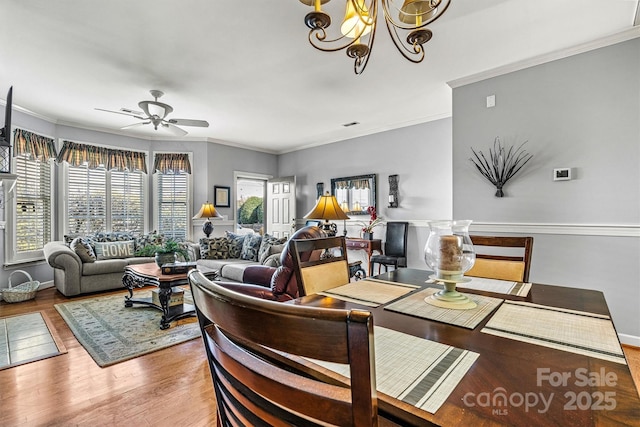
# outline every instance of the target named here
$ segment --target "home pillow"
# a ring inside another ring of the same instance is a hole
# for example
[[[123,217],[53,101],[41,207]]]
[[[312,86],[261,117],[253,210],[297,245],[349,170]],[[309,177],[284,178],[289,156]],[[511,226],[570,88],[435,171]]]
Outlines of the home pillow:
[[[202,238],[199,240],[200,248],[200,254],[202,259],[229,259],[229,240],[225,237],[218,237],[216,238]]]
[[[261,234],[254,233],[246,235],[244,240],[242,249],[240,259],[254,261],[258,261],[258,252],[261,244],[262,238]]]
[[[71,241],[69,247],[81,258],[82,262],[89,263],[95,262],[96,258],[96,255],[91,245],[86,240],[81,237],[77,237]]]
[[[133,239],[128,241],[95,242],[94,243],[94,247],[97,259],[99,260],[110,259],[119,259],[133,257],[135,252],[135,243]]]
[[[243,245],[246,235],[241,235],[237,234],[227,231],[226,236],[229,240],[229,258],[240,258],[241,256]]]
[[[270,249],[273,246],[278,245],[282,245],[287,241],[286,237],[281,238],[277,238],[268,234],[265,234],[262,239],[258,253],[258,261],[262,264],[267,257],[271,254]],[[280,248],[280,253],[282,250]]]

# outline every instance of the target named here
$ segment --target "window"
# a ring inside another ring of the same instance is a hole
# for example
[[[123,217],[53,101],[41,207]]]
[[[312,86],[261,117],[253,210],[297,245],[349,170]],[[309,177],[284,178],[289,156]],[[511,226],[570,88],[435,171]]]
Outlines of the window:
[[[146,180],[146,174],[140,172],[118,171],[107,171],[103,169],[90,169],[86,166],[67,166],[67,216],[66,233],[72,235],[85,235],[108,231],[128,231],[142,234],[145,230],[144,221],[144,187]]]
[[[88,145],[65,140],[57,160],[64,163],[65,190],[64,205],[64,234],[73,235],[89,235],[101,232],[130,232],[141,234],[145,232],[146,204],[145,189],[148,181],[146,171],[146,153]]]
[[[14,245],[11,256],[7,257],[8,263],[33,260],[41,258],[44,245],[52,239],[52,168],[51,162],[42,162],[38,160],[31,160],[22,156],[14,158],[14,170],[17,176],[15,187],[15,203],[14,220],[10,222],[16,226],[10,230],[15,233],[13,238],[9,239]]]
[[[5,245],[5,262],[8,265],[38,260],[43,258],[42,250],[45,244],[52,240],[52,229],[53,213],[52,209],[53,165],[51,159],[55,158],[55,149],[52,139],[17,128],[14,132],[14,144],[15,156],[13,160],[14,172],[16,176],[14,186],[13,181],[4,182],[0,200],[10,203],[5,211],[7,215],[7,223]],[[0,203],[0,207],[4,208],[4,203]]]
[[[266,193],[266,187],[269,176],[259,174],[243,172],[234,172],[235,190],[235,201],[236,223],[237,231],[242,233],[252,231],[259,232],[264,229],[264,224]]]
[[[157,231],[166,237],[181,241],[186,240],[188,235],[189,213],[189,204],[187,195],[189,187],[189,179],[190,175],[182,173],[156,173],[157,184],[156,199],[157,207],[156,211],[157,215],[155,223],[157,227]]]
[[[154,222],[156,230],[168,238],[172,238],[179,241],[190,239],[191,195],[191,154],[183,153],[155,153],[153,172],[154,176]]]

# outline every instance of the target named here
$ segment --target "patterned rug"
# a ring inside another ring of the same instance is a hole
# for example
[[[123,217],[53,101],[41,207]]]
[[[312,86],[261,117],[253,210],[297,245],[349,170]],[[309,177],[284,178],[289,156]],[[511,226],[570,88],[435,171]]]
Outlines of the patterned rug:
[[[159,326],[162,311],[142,305],[124,308],[125,290],[122,294],[89,298],[55,305],[55,307],[68,325],[78,340],[99,366],[105,367],[187,341],[201,336],[198,323],[195,317],[172,322],[169,329],[161,330]],[[134,298],[151,297],[151,289],[134,290]],[[191,293],[185,289],[184,302],[192,303]]]

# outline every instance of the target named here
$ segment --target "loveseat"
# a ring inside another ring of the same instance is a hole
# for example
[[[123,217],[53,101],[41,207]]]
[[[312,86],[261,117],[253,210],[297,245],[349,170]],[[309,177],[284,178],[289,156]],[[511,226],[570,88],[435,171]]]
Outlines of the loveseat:
[[[54,284],[59,291],[66,296],[70,296],[122,288],[122,278],[126,265],[154,262],[154,258],[146,256],[136,256],[145,245],[162,243],[164,237],[153,232],[143,236],[136,236],[129,233],[99,233],[93,236],[65,236],[65,241],[55,241],[47,243],[44,248],[45,259],[54,270]],[[230,283],[243,281],[244,271],[249,265],[259,265],[268,268],[263,272],[274,271],[279,264],[279,256],[286,243],[285,239],[277,239],[267,235],[250,234],[241,236],[233,233],[228,233],[224,237],[200,239],[198,243],[184,242],[184,247],[189,254],[189,261],[193,261],[219,271],[219,279]],[[267,280],[271,277],[260,279]]]

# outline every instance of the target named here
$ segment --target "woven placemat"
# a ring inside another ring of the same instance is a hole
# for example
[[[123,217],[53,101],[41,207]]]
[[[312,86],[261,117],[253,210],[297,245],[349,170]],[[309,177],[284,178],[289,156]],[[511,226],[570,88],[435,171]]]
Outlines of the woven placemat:
[[[417,287],[413,285],[406,285],[389,282],[382,282],[365,279],[317,293],[321,295],[336,298],[342,300],[372,307],[376,307],[394,300],[412,291]]]
[[[476,290],[518,296],[526,297],[531,289],[531,283],[526,283],[500,280],[494,279],[471,277],[466,276],[472,280],[466,283],[461,283],[456,287],[465,289]]]
[[[483,328],[481,332],[529,343],[606,360],[622,364],[627,364],[612,321],[608,316],[517,301],[506,301]]]
[[[417,337],[381,327],[375,326],[374,331],[377,391],[383,393],[434,414],[447,399],[479,356],[477,353]],[[348,365],[313,361],[344,376],[349,377]]]
[[[478,295],[466,294],[468,298],[476,303],[477,307],[473,309],[463,310],[442,308],[431,305],[423,300],[441,289],[431,288],[427,288],[392,303],[384,308],[388,310],[463,327],[469,329],[473,329],[503,301],[502,299]]]

